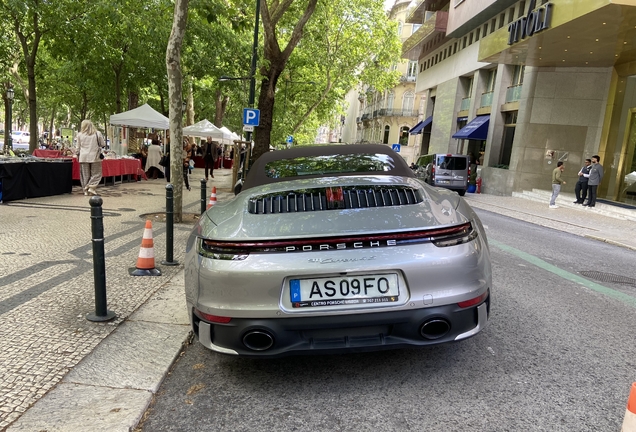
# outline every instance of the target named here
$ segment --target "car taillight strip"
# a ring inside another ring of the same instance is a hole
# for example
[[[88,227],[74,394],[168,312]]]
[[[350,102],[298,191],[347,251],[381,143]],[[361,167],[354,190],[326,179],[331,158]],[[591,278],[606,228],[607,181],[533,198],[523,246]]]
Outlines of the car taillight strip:
[[[306,190],[299,190],[254,197],[248,201],[248,212],[252,214],[268,214],[318,211],[336,209],[348,209],[376,207],[410,205],[417,204],[423,201],[423,197],[418,189],[402,186],[375,186],[369,187],[349,186],[318,188]]]
[[[265,241],[249,242],[234,242],[218,241],[200,238],[200,254],[205,255],[214,254],[213,258],[238,260],[247,258],[248,253],[286,252],[319,251],[386,247],[426,242],[431,242],[441,247],[464,243],[477,237],[471,222],[467,222],[456,226],[417,231],[359,236],[350,236],[323,238],[312,238],[296,240]]]

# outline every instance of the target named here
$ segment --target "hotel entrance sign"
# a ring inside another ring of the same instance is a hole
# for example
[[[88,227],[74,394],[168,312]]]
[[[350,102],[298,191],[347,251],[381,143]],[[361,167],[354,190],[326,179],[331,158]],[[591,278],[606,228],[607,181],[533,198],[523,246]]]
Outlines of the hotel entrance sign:
[[[508,45],[511,45],[534,34],[542,31],[550,27],[550,21],[552,13],[552,3],[547,3],[534,11],[536,0],[531,0],[529,3],[527,16],[519,18],[519,19],[511,23],[508,28],[509,34]]]

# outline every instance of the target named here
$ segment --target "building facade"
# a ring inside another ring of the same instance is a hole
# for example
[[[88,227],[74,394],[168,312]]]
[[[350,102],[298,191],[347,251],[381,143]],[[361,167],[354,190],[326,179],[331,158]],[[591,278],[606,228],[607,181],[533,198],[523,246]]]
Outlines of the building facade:
[[[480,163],[484,192],[507,196],[514,191],[551,188],[551,172],[559,160],[566,163],[565,178],[572,190],[585,159],[598,153],[605,171],[598,197],[636,204],[636,2],[632,0],[427,0],[420,0],[409,9],[406,22],[423,24],[403,45],[403,58],[418,61],[416,92],[423,100],[423,118],[430,118],[430,134],[419,134],[420,152],[447,152],[468,154]]]
[[[418,155],[417,138],[408,132],[418,123],[420,115],[421,97],[416,95],[415,86],[418,69],[418,64],[416,60],[411,61],[406,60],[393,65],[393,70],[400,71],[400,81],[398,85],[387,91],[379,92],[367,86],[362,86],[349,92],[346,97],[348,109],[342,128],[342,141],[346,143],[382,143],[388,145],[399,144],[400,153],[408,163],[415,161]],[[398,23],[398,34],[403,42],[419,29],[420,24],[406,22],[406,18],[409,11],[410,0],[397,0],[389,12],[389,18]]]

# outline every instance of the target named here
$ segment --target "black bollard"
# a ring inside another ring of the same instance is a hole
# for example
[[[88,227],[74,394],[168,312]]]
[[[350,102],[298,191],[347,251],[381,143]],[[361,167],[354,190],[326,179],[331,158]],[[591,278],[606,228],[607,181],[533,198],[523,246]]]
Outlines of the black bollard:
[[[201,179],[200,181],[201,185],[201,214],[203,214],[206,210],[206,206],[207,192],[206,185],[207,183],[205,179]]]
[[[173,260],[173,249],[174,237],[173,233],[174,227],[174,211],[173,188],[173,184],[168,184],[166,187],[166,260],[161,262],[164,265],[171,266],[175,266],[179,264],[178,262]]]
[[[106,281],[103,225],[102,202],[102,198],[98,196],[92,196],[89,201],[91,208],[92,245],[93,257],[94,284],[95,294],[95,313],[90,313],[86,315],[86,319],[90,321],[97,322],[109,321],[116,317],[115,313],[107,310]]]

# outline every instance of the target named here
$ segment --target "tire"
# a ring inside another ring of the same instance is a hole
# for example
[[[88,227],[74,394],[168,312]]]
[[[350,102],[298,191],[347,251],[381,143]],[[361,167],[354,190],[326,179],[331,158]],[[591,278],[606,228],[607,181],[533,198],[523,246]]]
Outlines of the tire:
[[[466,192],[466,190],[461,190],[459,192],[458,190],[458,194],[461,196],[464,196]]]

